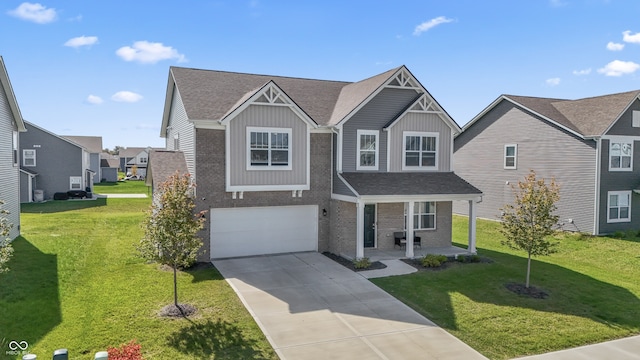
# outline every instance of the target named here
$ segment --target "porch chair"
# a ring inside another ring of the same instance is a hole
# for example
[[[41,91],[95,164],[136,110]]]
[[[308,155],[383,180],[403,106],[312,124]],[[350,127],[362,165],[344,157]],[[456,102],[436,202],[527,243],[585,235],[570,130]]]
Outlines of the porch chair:
[[[397,246],[401,248],[403,247],[401,246],[406,246],[406,232],[394,232],[394,249],[396,245]],[[414,235],[414,247],[417,247],[416,246],[421,248],[421,237],[417,236]]]

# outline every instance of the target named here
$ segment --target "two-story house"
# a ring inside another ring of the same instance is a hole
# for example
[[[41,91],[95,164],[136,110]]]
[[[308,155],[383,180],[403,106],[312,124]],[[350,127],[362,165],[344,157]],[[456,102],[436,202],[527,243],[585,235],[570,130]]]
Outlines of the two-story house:
[[[20,166],[21,172],[20,182],[21,192],[21,202],[29,202],[54,199],[54,193],[72,190],[84,190],[88,188],[93,188],[93,180],[95,172],[91,168],[91,162],[90,153],[87,149],[65,137],[59,136],[30,122],[25,121],[25,125],[28,131],[20,134],[20,149],[22,157]],[[37,192],[41,198],[36,196]]]
[[[19,141],[19,133],[26,131],[23,119],[10,82],[3,58],[0,55],[0,198],[4,203],[2,209],[6,210],[10,213],[6,217],[9,223],[14,224],[8,236],[11,241],[20,235],[20,197],[19,174],[20,164]]]
[[[640,90],[622,93],[572,100],[502,95],[464,126],[463,132],[455,138],[454,163],[459,174],[483,189],[483,201],[478,206],[478,217],[497,219],[503,206],[513,201],[512,187],[532,169],[542,178],[554,178],[561,187],[557,213],[560,217],[560,226],[567,230],[596,234],[604,234],[640,228],[640,178],[637,174],[640,167]],[[456,213],[465,209],[455,208]]]
[[[89,154],[89,168],[93,173],[92,183],[100,183],[103,177],[101,169],[102,161],[102,153],[103,149],[102,144],[102,136],[79,136],[63,135],[64,138],[82,146]]]
[[[170,67],[161,132],[168,151],[182,151],[187,168],[197,185],[196,211],[208,210],[206,229],[202,233],[205,245],[204,259],[301,251],[326,251],[357,258],[363,257],[365,248],[391,249],[395,247],[394,233],[404,232],[406,256],[414,256],[413,240],[419,234],[421,247],[451,246],[452,218],[452,202],[460,200],[467,204],[470,216],[468,251],[475,252],[475,206],[482,193],[452,172],[453,138],[461,129],[408,70],[403,66],[355,83]]]

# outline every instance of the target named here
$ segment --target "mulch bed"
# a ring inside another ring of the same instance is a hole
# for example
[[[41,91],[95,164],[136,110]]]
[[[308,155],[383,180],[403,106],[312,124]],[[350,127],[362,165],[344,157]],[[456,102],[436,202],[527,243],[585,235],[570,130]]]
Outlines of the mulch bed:
[[[327,256],[327,257],[356,272],[360,271],[373,270],[383,269],[387,267],[386,265],[378,261],[372,262],[370,267],[366,268],[356,269],[352,261],[341,256],[328,252],[323,252],[323,255]]]
[[[531,286],[529,288],[525,287],[525,284],[517,283],[508,283],[504,285],[507,289],[521,296],[533,298],[538,299],[545,299],[550,295],[542,289]]]
[[[168,305],[162,308],[159,313],[159,316],[163,317],[174,318],[178,318],[187,317],[194,314],[196,312],[196,308],[192,305],[188,304],[178,303],[179,308],[174,305],[175,304]]]
[[[465,265],[463,264],[484,263],[493,263],[493,259],[482,257],[480,257],[478,262],[461,262],[454,259],[450,258],[445,262],[440,265],[442,266],[436,267],[424,267],[421,262],[421,258],[408,259],[410,258],[404,258],[400,259],[400,260],[413,267],[420,271],[438,271],[447,269],[458,264]]]

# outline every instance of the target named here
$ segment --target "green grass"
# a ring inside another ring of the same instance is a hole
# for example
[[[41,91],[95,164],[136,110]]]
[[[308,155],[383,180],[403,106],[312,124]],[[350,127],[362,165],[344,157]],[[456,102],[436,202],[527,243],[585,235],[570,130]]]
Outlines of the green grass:
[[[110,182],[105,182],[94,184],[93,192],[99,194],[130,194],[141,193],[146,194],[150,196],[150,188],[145,185],[145,181],[139,180],[126,180],[128,181]]]
[[[526,271],[526,254],[502,246],[498,223],[479,220],[477,224],[477,242],[479,255],[493,259],[493,263],[458,264],[444,271],[421,272],[410,275],[376,279],[372,281],[491,359],[504,359],[533,354],[537,354],[620,338],[640,333],[640,239],[633,237],[622,239],[582,236],[574,234],[560,234],[557,238],[560,243],[559,252],[547,257],[539,257],[532,261],[531,285],[546,290],[550,296],[544,300],[521,297],[506,289],[505,284],[509,282],[524,283]],[[466,246],[467,218],[454,217],[454,238],[459,246]]]
[[[147,199],[100,199],[96,201],[57,201],[23,205],[22,234],[14,243],[15,253],[9,264],[11,271],[0,275],[0,359],[4,358],[8,341],[28,341],[30,351],[44,358],[49,358],[55,349],[68,348],[72,359],[93,358],[93,353],[137,339],[141,346],[146,359],[232,359],[247,358],[270,359],[277,357],[260,330],[237,297],[214,267],[180,272],[178,279],[179,301],[196,305],[198,313],[189,319],[168,320],[155,315],[161,308],[173,301],[172,272],[160,270],[156,264],[147,264],[137,256],[134,246],[143,233],[139,225],[151,201]]]

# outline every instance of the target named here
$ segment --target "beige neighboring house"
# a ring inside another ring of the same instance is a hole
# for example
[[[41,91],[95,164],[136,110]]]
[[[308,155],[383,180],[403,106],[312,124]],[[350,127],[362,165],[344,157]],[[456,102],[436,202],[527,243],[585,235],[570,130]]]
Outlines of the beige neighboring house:
[[[25,132],[26,130],[24,122],[7,73],[3,58],[0,55],[0,175],[0,200],[4,201],[3,209],[9,211],[8,220],[13,226],[8,237],[12,240],[20,235],[20,171],[19,132]]]

